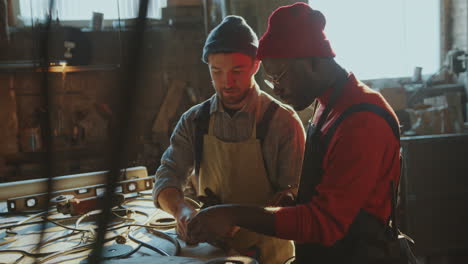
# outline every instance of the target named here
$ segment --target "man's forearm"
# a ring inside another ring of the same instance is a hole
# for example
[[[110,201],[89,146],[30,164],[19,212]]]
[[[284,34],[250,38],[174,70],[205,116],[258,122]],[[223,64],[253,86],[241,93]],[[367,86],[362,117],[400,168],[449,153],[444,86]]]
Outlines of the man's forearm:
[[[275,235],[275,215],[276,208],[266,208],[254,206],[236,205],[226,205],[226,209],[228,212],[229,216],[233,218],[235,225],[245,228],[252,231],[266,235],[273,236]]]
[[[155,202],[159,203],[161,209],[169,213],[175,217],[177,213],[180,209],[180,205],[184,204],[184,198],[182,194],[177,188],[169,187],[162,190],[156,198],[155,196]]]

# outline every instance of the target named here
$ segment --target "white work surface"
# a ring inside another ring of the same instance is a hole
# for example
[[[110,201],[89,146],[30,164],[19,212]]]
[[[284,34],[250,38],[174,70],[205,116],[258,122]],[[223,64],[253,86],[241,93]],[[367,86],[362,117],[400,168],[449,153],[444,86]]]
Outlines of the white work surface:
[[[112,258],[101,263],[130,263],[147,264],[169,263],[178,264],[203,264],[208,260],[225,256],[224,252],[206,243],[202,243],[196,246],[187,246],[183,241],[179,240],[181,247],[179,255],[175,257],[162,256],[154,251],[142,246],[136,252],[125,258]],[[38,243],[41,230],[41,223],[13,228],[9,235],[4,228],[0,229],[0,264],[9,263],[29,264],[35,261],[34,257],[24,256],[20,253],[5,253],[5,250],[21,250],[29,252],[33,252]],[[69,250],[94,242],[93,232],[78,232],[75,235],[58,240],[46,245],[35,253],[62,252],[66,254],[44,261],[48,256],[36,259],[41,263],[62,263],[66,264],[79,263],[87,263],[86,258],[91,253],[91,249],[76,253],[68,254]],[[140,240],[164,250],[172,256],[175,251],[175,246],[170,242],[147,231],[145,227],[130,227],[134,236]],[[132,201],[125,205],[127,208],[144,212],[151,217],[171,217],[167,213],[155,208],[149,196],[144,196],[145,200]],[[56,225],[48,222],[44,239],[46,241],[68,234],[74,231]],[[131,249],[136,249],[139,245],[128,238],[125,244],[118,244],[114,239],[104,244],[111,247],[103,250],[116,251],[112,247]],[[14,215],[1,215],[0,220],[0,227],[10,224],[14,224],[30,216]],[[133,214],[126,217],[133,218],[135,222],[128,221],[124,222],[120,219],[114,218],[113,223],[132,224],[145,224],[149,220],[145,215]],[[86,218],[79,225],[78,229],[86,229],[95,226],[95,218]],[[106,237],[112,237],[123,233],[130,228],[126,227],[114,231],[108,232]],[[63,222],[67,227],[75,227],[76,219]],[[162,231],[176,238],[174,228]],[[62,218],[71,216],[55,213],[51,218]],[[39,221],[39,218],[30,221]]]

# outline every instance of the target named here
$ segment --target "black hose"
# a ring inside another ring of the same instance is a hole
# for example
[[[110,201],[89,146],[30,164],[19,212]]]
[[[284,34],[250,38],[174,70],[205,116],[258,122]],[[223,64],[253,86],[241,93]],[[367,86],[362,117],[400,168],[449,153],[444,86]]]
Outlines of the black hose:
[[[164,256],[170,256],[170,254],[169,254],[163,250],[157,247],[155,247],[149,244],[134,237],[132,233],[129,233],[128,237],[135,242],[139,243],[139,244],[156,252]]]
[[[70,250],[57,252],[49,255],[35,263],[37,264],[41,264],[46,262],[50,260],[58,257],[80,252],[91,249],[94,247],[95,243],[91,243],[89,244],[83,245],[76,248]]]
[[[181,249],[179,241],[175,238],[163,232],[159,231],[156,230],[150,227],[145,228],[151,233],[154,235],[167,240],[171,242],[176,248],[176,252],[175,250],[174,256],[176,256],[180,254],[180,249]]]
[[[53,253],[34,253],[33,253],[22,250],[19,250],[11,249],[9,250],[0,250],[0,254],[10,254],[14,253],[21,254],[25,256],[36,258],[47,256],[48,255]],[[56,252],[52,252],[54,253]]]

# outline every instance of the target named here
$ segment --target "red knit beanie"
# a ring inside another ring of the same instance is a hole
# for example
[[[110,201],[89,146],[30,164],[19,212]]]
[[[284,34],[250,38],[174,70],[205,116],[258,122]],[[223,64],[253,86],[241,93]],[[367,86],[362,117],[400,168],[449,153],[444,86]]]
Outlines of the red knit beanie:
[[[267,30],[261,38],[259,42],[259,46],[257,52],[257,58],[261,60],[266,57],[275,58],[289,58],[312,57],[334,57],[335,55],[323,31],[326,23],[325,16],[319,11],[313,10],[307,3],[299,2],[292,5],[283,6],[275,10],[269,18]]]

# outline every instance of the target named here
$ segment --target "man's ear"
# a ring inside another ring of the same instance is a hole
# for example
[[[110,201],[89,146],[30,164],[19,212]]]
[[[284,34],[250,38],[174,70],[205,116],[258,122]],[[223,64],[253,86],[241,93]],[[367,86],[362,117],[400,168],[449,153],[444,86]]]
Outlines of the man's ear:
[[[261,63],[261,61],[256,59],[254,61],[253,71],[253,75],[257,74],[257,73],[259,70]]]

